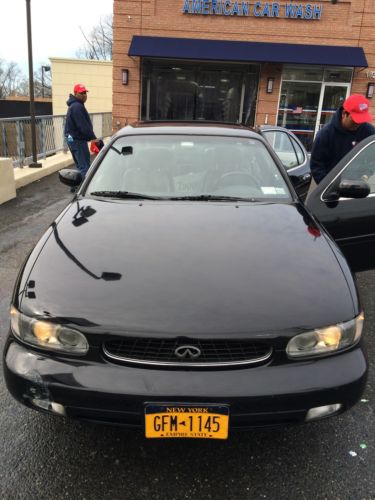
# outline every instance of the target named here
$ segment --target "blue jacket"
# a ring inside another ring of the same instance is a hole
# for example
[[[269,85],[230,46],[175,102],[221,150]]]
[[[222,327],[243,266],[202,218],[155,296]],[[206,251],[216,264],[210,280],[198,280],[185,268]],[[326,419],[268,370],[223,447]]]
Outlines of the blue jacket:
[[[333,168],[355,145],[374,133],[375,135],[375,129],[371,124],[367,123],[362,124],[356,131],[349,131],[343,128],[341,124],[341,120],[343,108],[341,106],[336,112],[332,120],[319,131],[313,144],[310,162],[311,173],[316,183],[319,183]]]
[[[89,141],[96,138],[89,115],[83,103],[71,94],[67,102],[68,108],[64,130],[64,135],[66,136],[70,134],[74,139]]]

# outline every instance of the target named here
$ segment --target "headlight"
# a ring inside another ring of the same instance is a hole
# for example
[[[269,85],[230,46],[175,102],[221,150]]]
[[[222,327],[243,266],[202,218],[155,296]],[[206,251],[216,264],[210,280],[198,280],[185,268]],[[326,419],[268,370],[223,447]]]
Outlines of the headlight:
[[[344,349],[353,345],[360,339],[362,332],[364,317],[362,313],[352,320],[347,322],[334,325],[297,335],[290,340],[286,349],[287,355],[292,358],[297,358],[322,355]]]
[[[83,334],[73,329],[46,321],[30,318],[19,312],[16,308],[11,307],[11,327],[13,334],[25,342],[45,349],[82,355],[88,352],[88,342]]]

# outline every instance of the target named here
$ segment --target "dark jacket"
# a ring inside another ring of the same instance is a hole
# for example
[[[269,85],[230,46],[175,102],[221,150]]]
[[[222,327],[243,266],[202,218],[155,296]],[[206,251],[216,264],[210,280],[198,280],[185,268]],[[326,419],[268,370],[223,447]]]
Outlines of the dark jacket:
[[[362,124],[356,131],[349,131],[343,128],[341,124],[341,120],[343,108],[341,106],[336,112],[332,120],[319,131],[313,144],[310,162],[311,173],[316,183],[319,183],[348,152],[358,143],[369,136],[375,133],[375,129],[371,124],[367,123]]]
[[[89,115],[83,103],[71,94],[67,102],[68,108],[64,130],[65,137],[70,134],[74,139],[89,141],[96,138]]]

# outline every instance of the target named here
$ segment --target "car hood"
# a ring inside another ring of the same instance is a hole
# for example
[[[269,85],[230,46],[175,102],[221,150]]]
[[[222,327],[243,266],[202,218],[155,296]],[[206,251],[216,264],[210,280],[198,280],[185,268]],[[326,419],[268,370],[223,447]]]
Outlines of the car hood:
[[[356,311],[347,281],[351,276],[347,269],[343,271],[337,260],[337,249],[314,223],[302,206],[291,204],[143,201],[82,199],[71,204],[57,222],[53,224],[35,262],[28,263],[20,286],[21,310],[27,314],[57,318],[94,330],[172,336],[219,337],[229,335],[273,335],[277,332],[292,332],[331,324],[352,318]]]

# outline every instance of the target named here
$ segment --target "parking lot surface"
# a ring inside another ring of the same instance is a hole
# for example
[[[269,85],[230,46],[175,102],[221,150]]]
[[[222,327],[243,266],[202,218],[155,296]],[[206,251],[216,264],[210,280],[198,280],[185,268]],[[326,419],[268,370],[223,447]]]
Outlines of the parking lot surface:
[[[146,440],[141,431],[131,431],[121,428],[82,423],[44,415],[21,406],[8,394],[2,374],[0,378],[1,407],[0,412],[0,454],[2,461],[0,472],[0,499],[58,499],[62,498],[87,499],[147,499],[221,498],[230,499],[258,498],[277,499],[375,499],[375,362],[375,271],[357,274],[361,298],[366,316],[366,341],[370,365],[369,381],[362,400],[350,411],[338,417],[302,426],[273,431],[242,432],[231,435],[229,441],[179,440]],[[12,288],[19,269],[29,251],[72,196],[67,187],[62,185],[55,174],[19,190],[17,198],[0,206],[0,346],[3,347],[9,324],[8,312]]]

